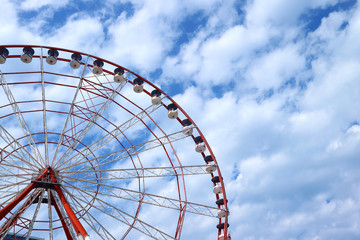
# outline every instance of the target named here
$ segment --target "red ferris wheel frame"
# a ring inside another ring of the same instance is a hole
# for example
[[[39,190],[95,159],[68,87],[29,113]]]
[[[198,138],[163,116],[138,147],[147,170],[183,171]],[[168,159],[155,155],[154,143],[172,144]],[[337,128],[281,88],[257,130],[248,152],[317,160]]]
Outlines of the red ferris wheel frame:
[[[39,163],[43,166],[41,170],[19,194],[6,204],[0,203],[2,207],[0,210],[0,220],[5,222],[0,229],[0,236],[4,236],[11,227],[18,226],[26,227],[30,228],[29,223],[18,224],[19,221],[30,221],[21,217],[28,207],[37,200],[34,199],[44,195],[38,189],[45,189],[48,193],[48,200],[50,208],[54,207],[61,223],[57,228],[63,228],[67,239],[74,239],[74,231],[80,239],[89,239],[89,235],[81,223],[81,214],[79,210],[74,209],[68,201],[64,193],[64,189],[61,185],[61,179],[57,177],[57,171],[63,170],[60,162],[56,161],[57,168],[50,167],[48,156],[42,159],[39,152],[35,163]],[[22,84],[17,82],[9,83],[6,82],[4,76],[8,75],[25,74],[44,74],[43,61],[47,56],[43,56],[43,50],[54,50],[70,54],[76,54],[87,56],[87,59],[96,59],[93,64],[86,62],[78,62],[84,69],[97,67],[95,61],[97,60],[110,66],[121,69],[126,73],[133,76],[161,94],[170,104],[166,105],[161,101],[159,105],[169,110],[170,105],[180,112],[189,122],[193,129],[195,129],[199,135],[196,137],[192,135],[190,137],[204,145],[209,153],[207,157],[203,150],[201,154],[203,158],[212,160],[211,163],[217,169],[210,172],[211,179],[216,178],[217,182],[213,181],[213,186],[221,186],[221,191],[215,194],[218,209],[223,209],[223,215],[219,217],[218,232],[218,239],[230,239],[228,235],[228,216],[229,214],[225,189],[223,179],[215,157],[209,145],[201,131],[190,117],[172,98],[151,82],[132,71],[108,60],[81,52],[62,48],[56,48],[47,46],[31,45],[0,45],[0,49],[17,49],[21,48],[26,49],[41,49],[41,55],[30,54],[32,58],[39,58],[41,62],[41,71],[12,72],[1,72],[2,79],[1,84],[6,91],[10,85]],[[52,142],[47,139],[40,142],[34,140],[32,135],[41,134],[45,136],[56,135],[60,133],[53,133],[45,131],[39,133],[25,134],[20,138],[14,138],[10,135],[5,137],[10,139],[6,147],[1,149],[1,160],[0,164],[4,163],[7,158],[14,155],[20,148],[24,155],[28,153],[26,148],[36,148],[37,145],[42,144],[46,145],[53,144],[58,146],[66,146],[77,151],[75,146],[82,145],[87,153],[81,152],[74,156],[80,156],[76,159],[85,159],[84,162],[91,163],[87,156],[92,155],[96,165],[92,167],[93,173],[97,176],[103,172],[100,168],[101,164],[88,146],[82,142],[79,136],[85,132],[76,131],[77,127],[87,122],[96,126],[111,135],[112,133],[105,129],[93,119],[102,118],[103,121],[111,123],[96,111],[90,111],[91,107],[95,108],[99,108],[92,97],[82,99],[84,103],[91,105],[88,109],[78,109],[78,112],[73,111],[68,113],[57,111],[53,111],[59,114],[68,114],[67,122],[72,126],[68,129],[64,128],[60,135],[59,142]],[[177,226],[173,239],[180,239],[185,214],[187,207],[192,205],[187,201],[184,176],[184,168],[176,155],[175,156],[178,161],[179,167],[172,164],[172,169],[176,178],[180,177],[183,184],[182,190],[178,180],[179,201],[180,206],[179,215]],[[103,96],[92,89],[99,88],[99,84],[89,81],[84,76],[80,76],[80,82],[84,81],[92,85],[88,89],[82,88],[80,83],[77,87],[77,91],[81,89],[88,92],[97,97],[101,97],[111,99],[111,93],[121,94],[114,88],[102,86],[104,92]],[[119,105],[124,110],[134,115],[134,119],[142,122],[155,138],[159,142],[168,142],[175,153],[174,148],[171,143],[170,136],[164,133],[165,137],[157,137],[151,128],[143,121],[139,115],[135,115],[128,109],[120,104]],[[10,115],[20,118],[19,122],[21,122],[21,116],[20,109],[16,109],[18,104],[23,104],[27,101],[18,102],[10,99],[8,104],[1,107],[6,107],[10,106],[15,109]],[[140,198],[135,216],[130,224],[128,229],[121,239],[124,239],[137,222],[137,217],[140,211],[141,206],[144,200]],[[140,109],[142,115],[150,118],[151,109],[149,112],[124,96],[121,96],[126,100]],[[69,105],[69,102],[52,101],[44,98],[44,95],[42,100],[36,100],[45,104],[53,103]],[[28,139],[29,144],[16,147],[12,147],[12,151],[8,151],[9,147],[15,145],[24,138]],[[51,84],[72,88],[76,87],[60,83],[55,83],[45,82],[43,79],[35,83],[40,84]],[[46,72],[47,74],[67,78],[73,78],[74,76],[60,73]],[[15,54],[13,55],[6,55],[4,59],[21,58],[22,54]],[[119,142],[128,156],[132,157],[131,149],[124,146]],[[56,56],[56,60],[64,62],[71,62],[71,58],[61,58]],[[99,66],[104,73],[110,75],[116,75],[111,71]],[[43,109],[31,110],[28,112],[42,112],[46,113],[45,105]],[[138,82],[127,79],[124,84],[128,83],[135,86]],[[71,122],[75,115],[77,119],[82,119],[84,122]],[[11,211],[23,201],[24,203],[14,213]],[[150,91],[143,89],[144,93],[151,97],[153,95]],[[136,169],[135,173],[140,181],[142,175]],[[177,115],[176,120],[184,127],[184,123]],[[30,81],[25,84],[34,84],[35,81]],[[185,196],[181,200],[181,190]],[[10,90],[7,97],[12,98]],[[33,191],[33,196],[29,197],[30,191]],[[24,123],[24,128],[26,133],[26,124]],[[139,153],[135,148],[135,155]],[[9,116],[1,116],[1,118],[5,118]],[[139,182],[139,193],[141,189]],[[153,124],[158,125],[154,120]],[[31,104],[35,101],[29,101]],[[98,193],[97,189],[94,194]],[[2,133],[6,132],[6,128]],[[91,201],[95,201],[96,197]],[[113,100],[112,103],[116,104]]]

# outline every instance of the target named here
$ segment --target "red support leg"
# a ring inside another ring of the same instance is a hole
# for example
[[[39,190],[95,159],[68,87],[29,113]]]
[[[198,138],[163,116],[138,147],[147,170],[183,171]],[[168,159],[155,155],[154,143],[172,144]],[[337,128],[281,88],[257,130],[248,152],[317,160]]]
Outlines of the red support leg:
[[[86,231],[75,214],[71,208],[64,195],[60,187],[56,185],[55,187],[55,191],[56,191],[61,201],[68,216],[77,234],[79,234],[80,233],[83,237],[84,238],[88,235]]]
[[[32,183],[27,187],[26,187],[24,191],[12,201],[3,208],[0,211],[0,221],[17,205],[25,198],[27,194],[36,187],[37,183]],[[36,179],[38,181],[47,173],[49,169],[45,169],[43,173]]]
[[[50,183],[57,183],[57,179],[56,178],[55,173],[50,167],[47,168],[33,181],[12,201],[0,210],[0,221],[17,205],[35,188],[39,186],[39,182],[43,182],[44,179]],[[66,212],[75,231],[77,235],[81,235],[85,239],[90,239],[88,234],[73,211],[70,205],[66,199],[64,195],[60,186],[55,184],[54,184],[54,188],[59,197],[60,200]],[[73,239],[72,238],[69,228],[68,228],[57,203],[54,200],[54,206],[61,221],[67,238],[69,240]],[[16,221],[17,217],[16,216],[6,225],[13,224],[13,221]],[[53,196],[49,196],[50,199]]]
[[[0,239],[2,239],[7,233],[16,223],[26,210],[34,201],[40,195],[40,191],[37,191],[32,197],[28,198],[25,202],[15,214],[0,228]]]
[[[77,235],[81,234],[84,239],[86,237],[89,238],[87,233],[86,231],[73,211],[70,205],[66,199],[59,185],[55,185],[54,187],[64,208]],[[54,170],[50,169],[49,168],[51,178],[50,181],[54,183],[58,183],[57,182],[56,176]]]

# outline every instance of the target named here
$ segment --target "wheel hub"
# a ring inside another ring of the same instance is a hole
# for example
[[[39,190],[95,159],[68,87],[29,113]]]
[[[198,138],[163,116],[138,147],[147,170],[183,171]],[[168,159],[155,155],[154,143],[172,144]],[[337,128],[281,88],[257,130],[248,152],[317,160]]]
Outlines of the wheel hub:
[[[31,183],[35,183],[36,184],[35,188],[42,188],[55,190],[55,186],[59,186],[61,185],[59,179],[58,181],[57,172],[55,171],[50,167],[49,168],[48,166],[47,171],[45,174],[40,174],[45,171],[45,169],[41,170],[38,175],[35,175],[31,181]]]

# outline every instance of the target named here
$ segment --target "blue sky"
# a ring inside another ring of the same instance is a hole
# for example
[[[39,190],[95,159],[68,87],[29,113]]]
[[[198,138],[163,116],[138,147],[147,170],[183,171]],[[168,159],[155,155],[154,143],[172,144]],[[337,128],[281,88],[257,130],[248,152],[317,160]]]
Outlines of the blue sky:
[[[360,56],[360,7],[356,0],[255,0],[249,1],[229,0],[225,1],[213,0],[145,0],[63,1],[41,0],[14,1],[0,0],[3,18],[7,23],[0,26],[0,44],[38,44],[73,49],[102,57],[131,69],[158,85],[176,100],[194,120],[207,138],[217,158],[224,177],[231,211],[230,229],[235,239],[359,239],[360,185],[359,155],[360,133]],[[184,228],[184,236],[191,236],[191,230]]]

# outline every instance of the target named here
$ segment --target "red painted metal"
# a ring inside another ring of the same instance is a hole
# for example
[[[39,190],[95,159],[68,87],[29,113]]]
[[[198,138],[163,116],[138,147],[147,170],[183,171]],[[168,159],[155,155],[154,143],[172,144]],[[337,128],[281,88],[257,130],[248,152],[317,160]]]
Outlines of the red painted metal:
[[[63,221],[63,217],[60,215],[58,214],[62,214],[61,213],[60,211],[59,213],[57,208],[60,206],[55,205],[54,206],[57,212],[65,232],[67,237],[69,233],[69,231],[66,225],[63,225],[66,223]],[[44,172],[43,174],[39,176],[36,180],[41,180],[47,173]],[[95,199],[93,199],[90,203],[89,201],[89,205],[88,209],[85,209],[85,212],[89,210],[91,206],[91,205]],[[31,220],[29,220],[18,217],[17,220],[24,221],[24,220],[28,222]],[[16,139],[18,141],[27,136],[23,136],[23,137]],[[32,135],[42,134],[44,133],[35,133]],[[36,144],[45,143],[43,142],[36,142]],[[23,223],[23,226],[20,227],[22,227],[27,225],[27,223]],[[48,142],[50,143],[57,144],[57,142]],[[38,230],[49,230],[47,229],[35,229]],[[14,224],[17,222],[15,221],[11,223]],[[72,239],[71,236],[67,239]],[[27,145],[22,146],[25,148]],[[96,175],[99,173],[95,172]],[[34,183],[35,185],[36,188],[36,183]],[[50,133],[51,135],[51,132],[47,132]],[[79,142],[82,144],[84,143]],[[16,151],[17,149],[13,150]],[[3,157],[6,158],[7,156]],[[91,163],[90,163],[91,165],[93,164]],[[26,180],[23,181],[26,182]],[[23,196],[26,197],[26,195]],[[59,133],[54,133],[57,134]],[[59,228],[58,226],[57,228]],[[54,229],[56,229],[55,227]]]
[[[5,223],[0,229],[0,239],[3,239],[4,237],[11,228],[12,226],[16,224],[16,223],[20,218],[21,216],[31,204],[34,200],[36,197],[40,196],[40,191],[38,191],[32,196],[31,197],[33,198],[28,198],[26,201],[20,208],[11,218],[11,219],[6,222]]]
[[[78,234],[80,233],[83,237],[88,236],[88,235],[85,229],[82,225],[79,220],[76,216],[67,200],[66,199],[59,185],[55,185],[54,187],[56,192],[57,193],[62,204],[74,228],[76,233]],[[56,183],[57,183],[57,181],[54,170],[50,168],[47,169],[49,169],[49,173],[51,178],[51,182]]]
[[[19,195],[12,201],[0,210],[0,220],[1,220],[17,205],[35,188],[37,184],[35,183],[31,183],[22,191],[23,192]],[[36,179],[38,182],[44,175],[45,177],[46,173],[50,170],[46,169],[45,169],[42,174],[38,177]]]
[[[67,201],[60,187],[59,186],[55,186],[55,190],[57,193],[61,202],[62,202],[64,208],[74,228],[76,233],[78,234],[80,233],[83,237],[88,236],[87,232],[86,231],[73,211],[70,205]]]
[[[81,234],[83,237],[88,236],[86,231],[76,216],[71,207],[67,201],[59,185],[55,185],[54,187],[63,205],[76,232]],[[32,182],[23,192],[12,201],[0,210],[0,221],[17,205],[35,188],[37,187],[38,183]],[[40,181],[46,177],[50,177],[50,181],[57,184],[57,180],[54,171],[49,167],[44,170],[43,173],[38,176],[34,181]],[[12,222],[9,223],[11,227],[17,221],[18,217],[14,217]],[[66,226],[63,222],[63,227],[65,231]]]

